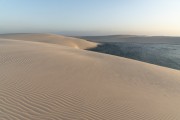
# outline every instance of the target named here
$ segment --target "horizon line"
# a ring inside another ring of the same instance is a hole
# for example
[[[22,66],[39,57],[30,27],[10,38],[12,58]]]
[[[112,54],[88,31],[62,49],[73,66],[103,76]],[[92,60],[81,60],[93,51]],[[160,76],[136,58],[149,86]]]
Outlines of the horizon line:
[[[143,35],[139,34],[109,34],[95,35],[96,34],[92,35],[71,35],[65,34],[61,33],[63,34],[59,33],[55,33],[51,32],[53,33],[49,32],[26,32],[22,33],[24,32],[18,32],[20,33],[16,32],[18,33],[11,32],[13,33],[0,33],[0,35],[7,34],[53,34],[66,36],[73,37],[94,37],[109,36],[123,36],[138,37],[180,37],[180,34],[179,36],[177,35],[149,35],[141,34]]]

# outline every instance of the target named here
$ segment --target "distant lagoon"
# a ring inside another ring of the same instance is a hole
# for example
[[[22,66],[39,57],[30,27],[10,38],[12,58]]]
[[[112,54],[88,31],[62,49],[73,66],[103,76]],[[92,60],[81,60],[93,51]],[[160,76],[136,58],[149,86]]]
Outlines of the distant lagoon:
[[[119,56],[137,60],[149,63],[158,65],[175,69],[180,70],[180,38],[162,37],[129,37],[125,38],[121,36],[107,36],[97,37],[93,36],[91,37],[80,37],[82,38],[101,43],[102,44],[97,47],[88,50],[104,53]],[[126,41],[127,39],[127,42],[123,42]]]

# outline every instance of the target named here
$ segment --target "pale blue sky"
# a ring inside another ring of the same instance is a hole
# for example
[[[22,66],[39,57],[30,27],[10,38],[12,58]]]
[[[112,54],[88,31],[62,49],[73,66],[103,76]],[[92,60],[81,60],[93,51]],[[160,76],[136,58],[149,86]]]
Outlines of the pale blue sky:
[[[22,33],[26,32],[37,33],[57,33],[69,35],[92,35],[115,34],[130,34],[153,35],[171,35],[180,36],[180,0],[0,0],[0,33]]]

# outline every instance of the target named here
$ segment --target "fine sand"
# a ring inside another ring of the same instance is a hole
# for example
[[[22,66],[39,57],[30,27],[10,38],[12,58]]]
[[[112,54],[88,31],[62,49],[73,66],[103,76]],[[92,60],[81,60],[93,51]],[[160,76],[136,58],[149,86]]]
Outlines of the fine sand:
[[[70,37],[60,36],[62,35],[50,34],[0,34],[0,38],[10,39],[21,40],[27,41],[40,42],[55,44],[71,47],[79,49],[86,49],[94,47],[98,46],[96,45],[98,44],[94,42],[90,42],[83,39],[74,38]]]
[[[0,120],[180,120],[180,71],[154,65],[124,58],[82,50],[91,47],[96,46],[96,43],[92,43],[81,39],[77,39],[48,34],[14,34],[12,35],[4,35],[0,35],[0,62]]]

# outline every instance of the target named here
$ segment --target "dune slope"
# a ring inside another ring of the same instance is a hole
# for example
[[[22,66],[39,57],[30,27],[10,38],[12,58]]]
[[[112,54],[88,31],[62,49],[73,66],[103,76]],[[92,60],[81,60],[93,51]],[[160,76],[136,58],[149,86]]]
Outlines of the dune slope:
[[[72,47],[74,48],[85,49],[92,48],[97,46],[97,43],[87,41],[83,39],[80,39],[71,37],[67,37],[59,35],[53,34],[40,34],[22,33],[19,33],[15,34],[0,34],[0,38],[10,39],[21,40],[27,41],[40,42],[55,44],[66,46]]]
[[[180,120],[180,71],[170,69],[153,65],[119,57],[92,52],[54,44],[50,44],[38,42],[15,40],[0,39],[0,116],[1,120],[81,120]]]

